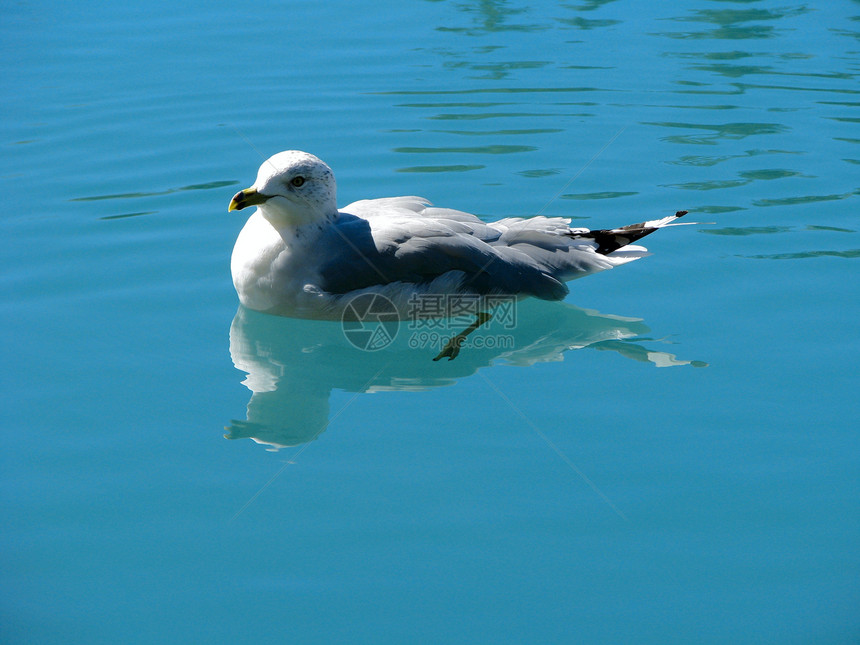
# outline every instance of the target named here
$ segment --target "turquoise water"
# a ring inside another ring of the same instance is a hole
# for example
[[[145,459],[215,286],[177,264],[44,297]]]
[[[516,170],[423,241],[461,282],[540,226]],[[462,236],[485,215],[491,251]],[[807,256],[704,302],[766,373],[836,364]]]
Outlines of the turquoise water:
[[[860,3],[845,1],[785,4],[771,1],[615,2],[424,1],[365,3],[183,3],[14,3],[0,22],[2,101],[0,174],[7,199],[0,238],[4,353],[2,459],[2,641],[10,643],[454,643],[849,643],[860,636],[858,353]],[[521,303],[513,329],[491,331],[454,361],[434,363],[432,347],[410,347],[408,329],[380,352],[360,352],[347,342],[338,324],[273,318],[239,310],[229,274],[229,252],[246,214],[225,212],[232,193],[251,183],[263,158],[288,147],[309,150],[329,162],[338,177],[340,201],[411,193],[485,217],[563,215],[591,228],[627,224],[687,209],[703,226],[668,229],[647,239],[651,258],[573,283],[564,304]]]

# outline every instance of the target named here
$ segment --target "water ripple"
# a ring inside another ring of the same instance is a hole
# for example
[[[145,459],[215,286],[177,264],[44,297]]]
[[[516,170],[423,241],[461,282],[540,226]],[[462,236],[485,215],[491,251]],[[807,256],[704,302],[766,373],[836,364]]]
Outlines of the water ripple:
[[[98,201],[120,199],[133,199],[147,197],[166,195],[184,191],[215,189],[239,184],[241,182],[234,180],[224,180],[190,185],[159,191],[121,193],[81,197],[69,199],[72,202],[83,202]]]
[[[661,184],[665,187],[687,190],[702,190],[727,189],[734,188],[746,185],[754,181],[768,181],[792,177],[813,178],[809,175],[806,175],[798,171],[782,169],[757,169],[759,170],[743,171],[738,173],[740,179],[722,180],[712,180],[672,184]]]
[[[158,211],[144,211],[140,212],[136,212],[105,216],[98,218],[102,220],[107,220],[122,219],[141,216],[154,214]]]
[[[497,136],[520,135],[553,134],[565,131],[559,128],[532,128],[530,129],[516,129],[494,130],[477,131],[455,130],[442,130],[440,129],[432,130],[432,132],[443,134],[463,135],[470,136]]]
[[[560,196],[560,199],[573,200],[587,200],[610,199],[632,196],[639,193],[634,191],[622,192],[617,192],[607,191],[605,192],[582,193],[574,194],[564,194]]]
[[[804,14],[812,10],[803,6],[770,10],[753,8],[747,9],[713,9],[695,10],[692,14],[669,19],[680,22],[702,22],[716,25],[715,28],[696,31],[672,32],[664,32],[655,35],[676,39],[691,40],[709,39],[728,40],[766,39],[775,37],[786,31],[770,25],[756,24],[745,24],[767,21],[772,21]]]
[[[650,125],[665,128],[696,130],[702,130],[709,134],[699,134],[673,135],[662,137],[661,140],[674,143],[703,145],[711,145],[722,139],[741,139],[751,136],[777,134],[782,134],[790,131],[790,127],[777,123],[764,123],[748,122],[717,124],[701,124],[681,122],[641,122],[642,125]]]
[[[621,21],[612,19],[593,19],[591,20],[579,17],[573,18],[557,18],[558,22],[562,24],[578,28],[584,30],[588,30],[613,26],[621,23]]]
[[[478,164],[472,165],[448,165],[426,166],[417,166],[400,168],[396,169],[396,172],[407,173],[429,173],[452,172],[462,172],[482,169],[486,166]]]
[[[770,150],[755,149],[746,151],[742,154],[735,154],[715,156],[695,155],[685,155],[673,161],[669,161],[665,163],[676,165],[702,167],[710,167],[727,161],[746,158],[755,156],[777,154],[788,154],[795,155],[804,154],[798,151],[780,150]]]
[[[394,152],[414,154],[440,153],[463,154],[508,154],[534,151],[539,149],[533,146],[515,145],[489,145],[487,146],[463,147],[401,147],[392,149]]]
[[[849,259],[860,258],[860,249],[853,249],[844,251],[830,251],[828,250],[801,252],[770,254],[737,256],[752,259],[790,260],[799,259],[804,259],[822,257],[837,257]]]
[[[705,234],[727,236],[742,236],[766,234],[784,233],[789,232],[794,228],[790,226],[752,226],[750,227],[727,227],[719,229],[702,229],[700,232]]]
[[[789,206],[821,202],[836,201],[850,198],[860,193],[860,189],[847,193],[824,195],[798,196],[785,198],[768,199],[754,200],[753,205],[762,207],[777,206]]]

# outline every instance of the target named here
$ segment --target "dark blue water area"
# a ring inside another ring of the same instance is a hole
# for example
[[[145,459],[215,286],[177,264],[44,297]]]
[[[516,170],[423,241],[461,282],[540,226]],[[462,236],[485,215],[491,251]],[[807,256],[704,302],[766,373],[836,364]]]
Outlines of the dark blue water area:
[[[4,340],[0,640],[10,643],[389,643],[416,642],[569,643],[851,643],[860,635],[858,330],[860,5],[854,2],[780,4],[769,0],[670,2],[399,2],[122,4],[23,2],[6,7],[0,29],[2,100],[0,175],[8,203],[0,222],[0,303]],[[395,341],[376,352],[356,348],[340,323],[274,317],[240,308],[230,277],[230,253],[247,212],[226,212],[233,193],[252,184],[262,159],[283,149],[306,149],[330,163],[338,179],[339,204],[370,197],[416,195],[490,219],[538,214],[571,217],[574,226],[602,228],[662,217],[684,208],[698,225],[665,229],[644,240],[653,256],[573,283],[564,303],[521,301],[509,328],[496,321],[450,362],[430,360],[460,322],[425,329],[400,323]]]

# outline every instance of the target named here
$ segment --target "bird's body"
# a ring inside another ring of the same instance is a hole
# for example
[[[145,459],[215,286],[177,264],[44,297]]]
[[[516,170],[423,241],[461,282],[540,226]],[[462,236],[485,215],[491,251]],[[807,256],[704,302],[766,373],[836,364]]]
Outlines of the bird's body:
[[[258,205],[235,242],[231,265],[233,280],[242,304],[251,309],[286,316],[319,319],[340,319],[350,301],[364,292],[386,296],[404,317],[411,301],[423,295],[447,295],[534,297],[550,300],[561,300],[568,292],[566,281],[623,264],[648,255],[644,247],[628,244],[655,230],[673,224],[683,213],[616,229],[591,231],[581,228],[571,228],[569,219],[554,217],[509,218],[487,223],[468,213],[434,206],[420,197],[398,197],[358,201],[337,210],[335,176],[324,162],[307,153],[287,150],[263,163],[254,186],[235,195],[229,210]]]

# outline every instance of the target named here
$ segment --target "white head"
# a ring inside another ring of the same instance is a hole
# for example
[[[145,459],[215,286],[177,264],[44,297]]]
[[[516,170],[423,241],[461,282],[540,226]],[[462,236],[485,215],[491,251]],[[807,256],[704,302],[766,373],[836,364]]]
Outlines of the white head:
[[[337,216],[336,183],[333,172],[325,163],[315,156],[305,152],[290,150],[273,155],[261,165],[254,185],[238,193],[233,197],[228,210],[239,210],[252,205],[257,205],[263,217],[279,231],[286,228],[294,229],[311,224],[321,225]]]

